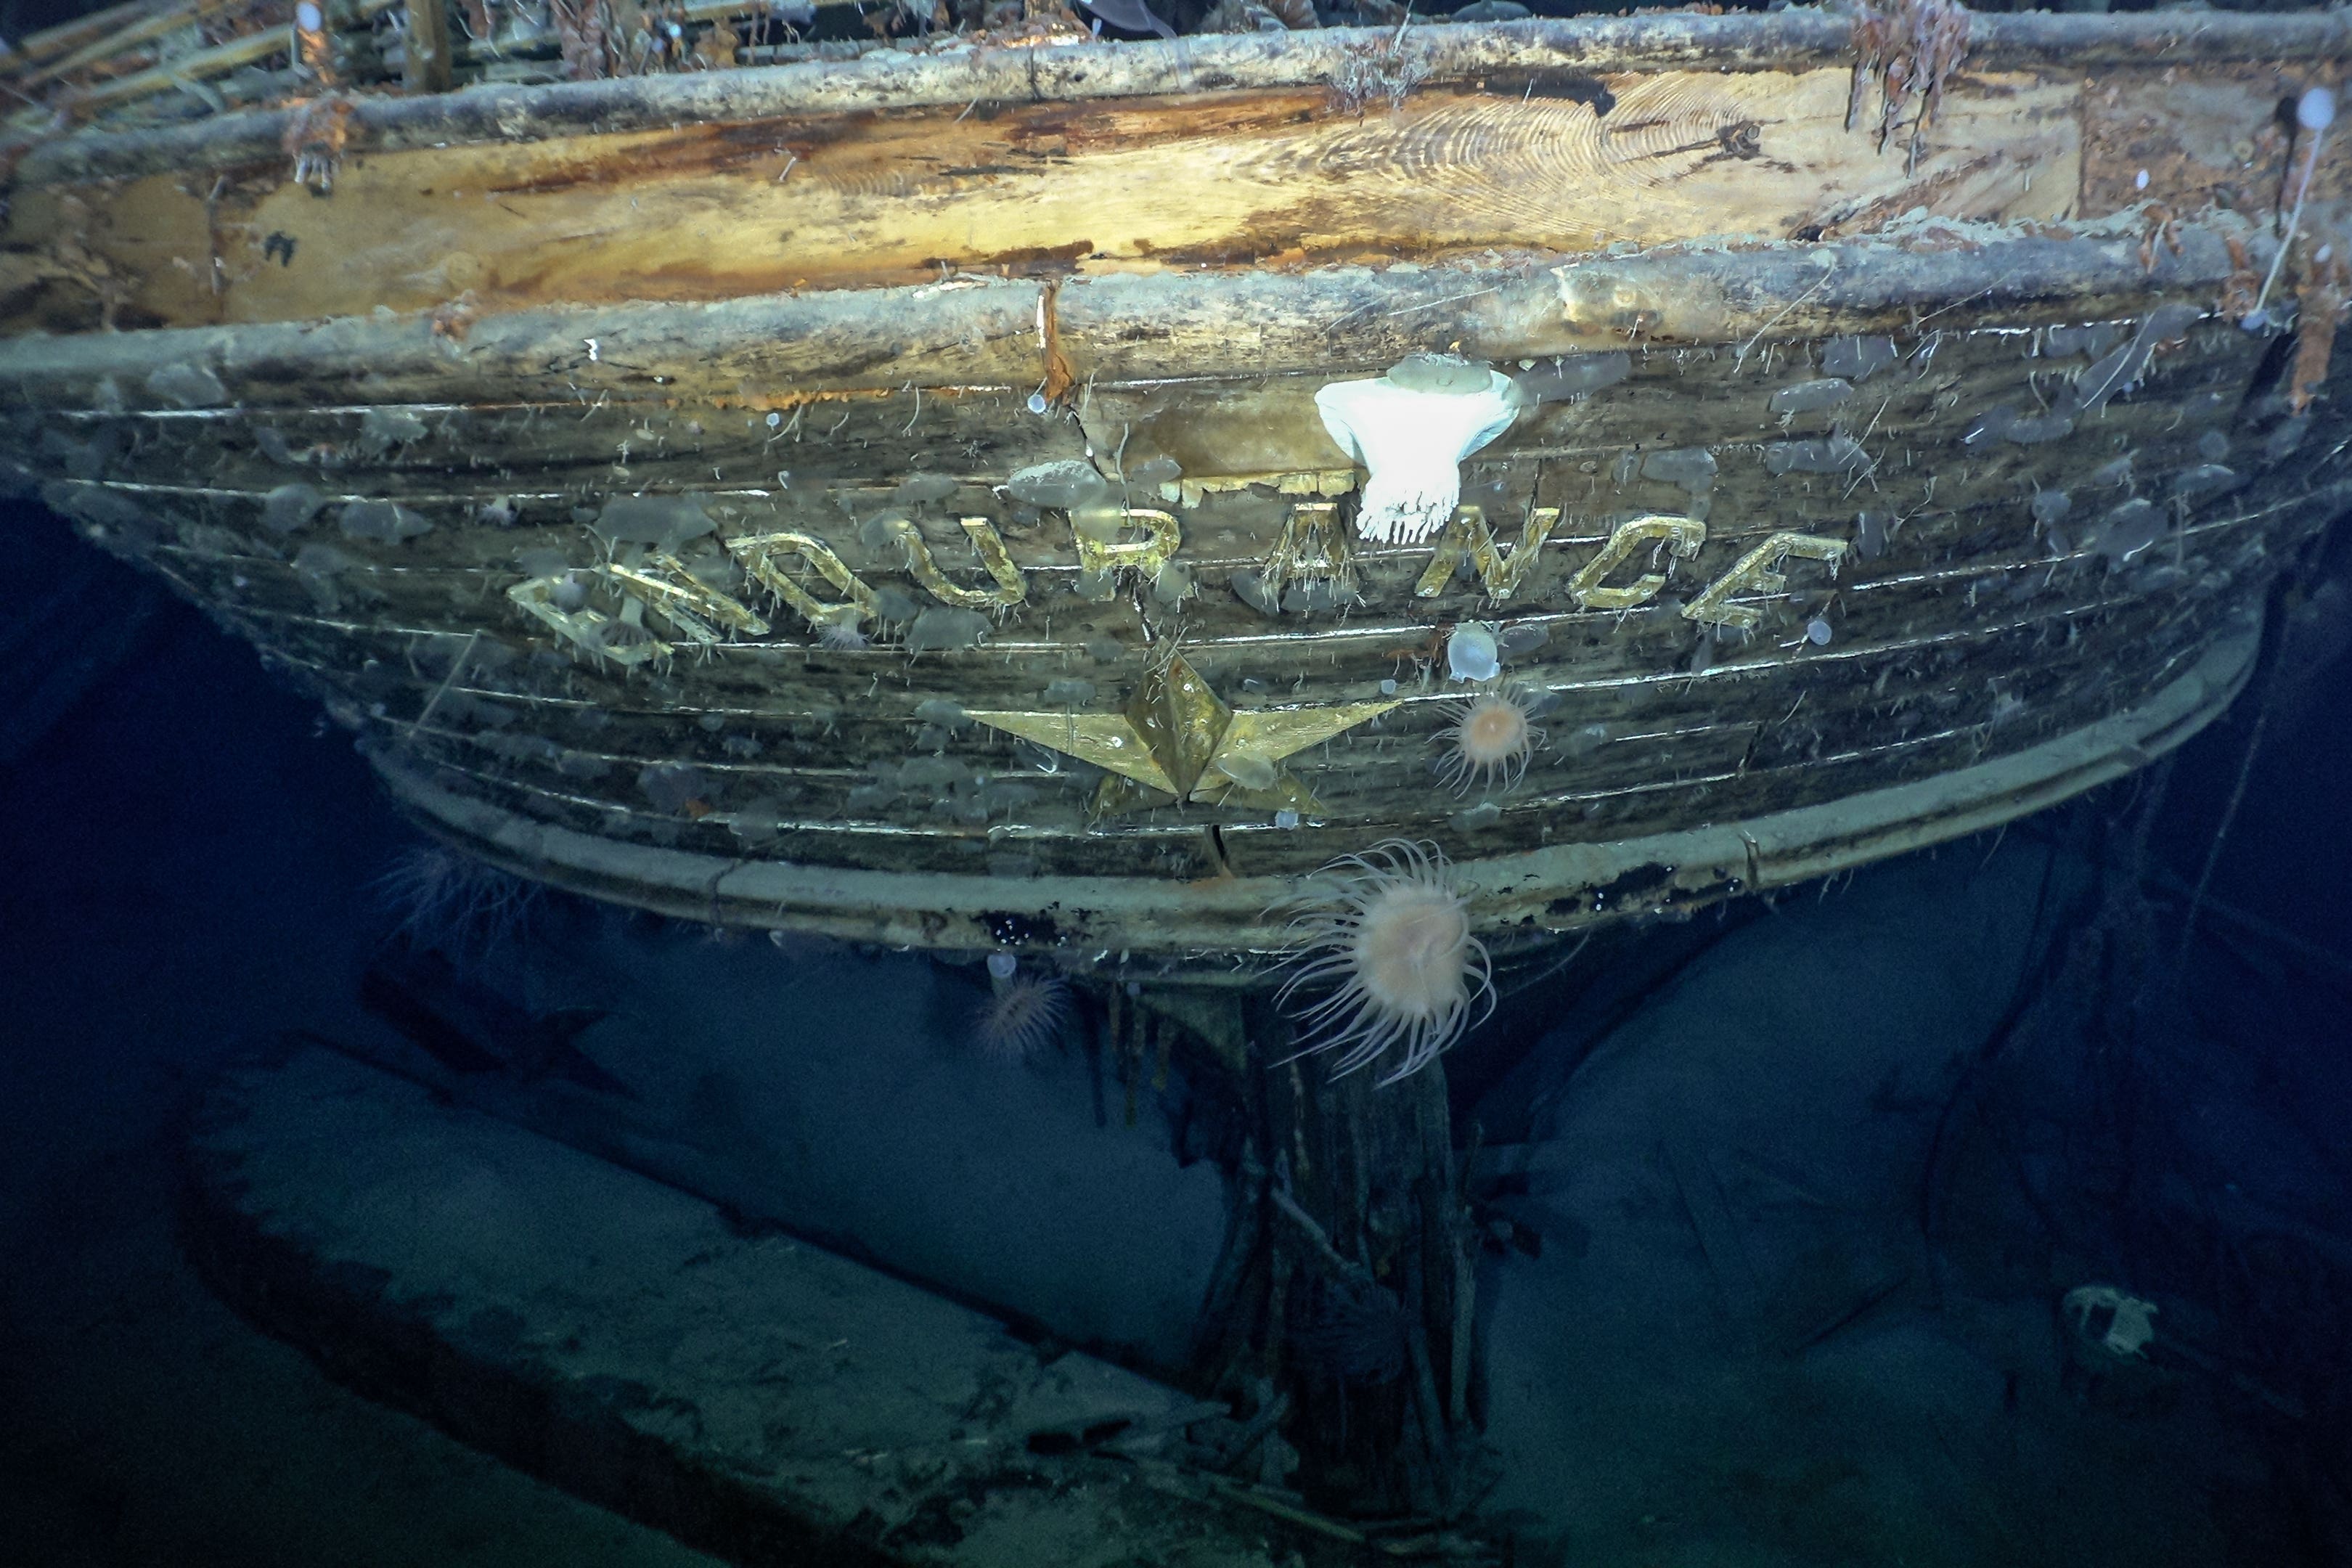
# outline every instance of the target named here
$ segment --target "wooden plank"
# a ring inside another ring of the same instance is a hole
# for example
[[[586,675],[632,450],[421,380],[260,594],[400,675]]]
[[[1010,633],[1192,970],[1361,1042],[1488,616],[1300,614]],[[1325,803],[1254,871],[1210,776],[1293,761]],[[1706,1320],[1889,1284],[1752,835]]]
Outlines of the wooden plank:
[[[121,24],[93,35],[79,47],[32,73],[26,83],[26,89],[38,88],[83,68],[197,24],[206,16],[226,8],[226,0],[202,5],[194,0],[183,0],[179,3],[149,9],[136,18],[123,17]]]
[[[2142,267],[2137,247],[2095,228],[2076,238],[2024,234],[1955,246],[1931,226],[1911,240],[1868,237],[1838,246],[1740,252],[1698,249],[1621,258],[1505,257],[1462,266],[1322,268],[1307,275],[1193,273],[1067,279],[1053,293],[1062,353],[1079,384],[1383,366],[1408,353],[1449,347],[1500,360],[1618,348],[1626,342],[1733,344],[1863,331],[1901,331],[1960,297],[2029,322],[2134,314],[2166,296],[2218,294],[2234,268],[2226,241],[2236,235],[2259,262],[2275,242],[2225,213],[2179,230],[2179,250],[2159,243]],[[0,342],[1,390],[51,406],[93,406],[100,380],[132,400],[158,363],[211,363],[231,398],[249,405],[315,400],[299,387],[350,383],[370,401],[530,403],[555,386],[614,395],[721,395],[771,406],[806,393],[908,386],[1040,386],[1047,374],[1035,331],[1041,285],[958,278],[942,284],[694,305],[559,308],[436,321],[431,312],[304,324],[75,336],[20,336]],[[202,203],[187,198],[181,250],[203,254]],[[203,268],[172,268],[160,257],[194,299]],[[74,285],[86,301],[111,284],[100,278]],[[36,193],[18,210],[57,198]]]
[[[2136,247],[2093,231],[2077,239],[2029,236],[1948,249],[1932,226],[1913,244],[1868,237],[1838,247],[1752,254],[1706,251],[1504,266],[1325,269],[1306,276],[1177,274],[1071,279],[1055,293],[1064,351],[1081,380],[1264,374],[1342,364],[1380,365],[1417,349],[1451,342],[1496,358],[1617,347],[1633,326],[1649,342],[1717,342],[1759,331],[1792,338],[1841,330],[1901,328],[1962,294],[2051,320],[2140,311],[2152,298],[2221,286],[2232,268],[2223,237],[2237,231],[2261,259],[2271,241],[2221,216],[2182,231],[2180,254],[2161,244],[2143,268]],[[299,363],[323,382],[359,375],[381,400],[528,401],[559,374],[567,384],[616,393],[652,386],[646,367],[669,374],[683,391],[715,384],[749,397],[788,396],[792,391],[986,382],[1035,385],[1043,360],[1029,354],[965,354],[930,365],[901,356],[889,324],[936,316],[940,302],[983,287],[971,279],[936,287],[683,309],[564,310],[489,316],[440,336],[428,314],[219,336],[162,334],[88,343],[20,339],[1,351],[25,375],[67,377],[77,362],[90,367],[85,382],[51,384],[52,397],[83,402],[101,374],[131,385],[156,363],[227,354],[269,366],[268,381],[231,386],[237,398],[267,402]],[[714,353],[739,369],[729,332],[812,339],[841,363],[887,353],[874,374],[845,374],[814,352],[756,356],[772,389],[760,394],[709,364]],[[1036,287],[1016,285],[1003,311],[1034,315]],[[201,228],[148,244],[201,250]],[[583,343],[593,333],[610,348],[603,362],[590,361]]]
[[[370,100],[353,119],[355,146],[370,151],[650,129],[678,123],[1044,100],[1069,102],[1242,89],[1319,92],[1371,52],[1391,52],[1400,71],[1436,84],[1518,74],[1523,90],[1533,77],[1590,79],[1633,71],[1844,68],[1852,58],[1849,19],[1795,7],[1783,13],[1581,17],[1466,27],[1373,28],[1185,37],[1178,48],[1154,42],[1067,41],[1012,48],[973,45],[913,54],[882,50],[861,59],[528,88],[482,88],[420,100]],[[2073,72],[2106,65],[2160,71],[2216,61],[2336,61],[2352,53],[2352,24],[2336,13],[2180,15],[2159,13],[2125,16],[1970,15],[1969,58],[1974,69]],[[216,117],[202,125],[129,132],[86,132],[37,145],[18,173],[32,184],[252,163],[273,157],[284,133],[284,112],[262,111]]]
[[[1789,252],[1725,293],[1726,258],[1701,254],[1643,270],[1650,292],[1628,297],[1624,262],[1590,255],[1571,262],[1556,308],[1526,239],[1596,244],[1612,203],[1664,214],[1674,195],[1628,197],[1629,163],[1547,216],[1521,205],[1552,188],[1539,178],[1508,182],[1485,207],[1433,216],[1425,191],[1391,177],[1406,157],[1444,160],[1447,127],[1581,124],[1588,140],[1629,119],[1559,100],[1513,104],[1474,92],[1438,96],[1364,132],[1389,152],[1339,181],[1270,182],[1253,158],[1331,151],[1361,142],[1327,113],[1293,123],[1240,102],[1122,110],[1106,121],[1057,105],[963,120],[918,115],[856,126],[777,122],[485,150],[464,164],[413,155],[406,184],[379,157],[342,170],[344,205],[292,184],[156,176],[115,190],[20,191],[10,210],[5,319],[19,330],[86,331],[112,312],[116,326],[447,307],[481,318],[550,295],[688,299],[878,276],[939,276],[926,262],[1043,270],[1165,267],[1161,241],[1243,247],[1219,254],[1326,260],[1389,241],[1420,254],[1485,237],[1520,271],[1463,282],[1459,269],[1220,273],[1074,279],[1066,301],[1074,350],[1084,351],[1089,309],[1130,356],[1140,343],[1128,312],[1164,317],[1171,351],[1231,365],[1287,342],[1297,363],[1355,361],[1455,342],[1490,354],[1593,346],[1633,322],[1654,336],[1703,338],[1769,324],[1786,331],[1868,305],[1896,320],[1938,307],[1986,237],[1927,224],[1897,247],[1858,235],[1861,250]],[[2214,147],[2261,112],[2260,81],[2231,79],[2176,95],[2144,75],[2084,102],[2099,157],[2076,181],[2065,158],[2032,173],[2026,209],[2081,183],[2094,212],[2127,199],[2228,199],[2242,211],[2292,151],[2273,135],[2246,167],[2216,167]],[[2099,237],[2144,233],[2137,218],[2091,226],[2075,245],[2052,231],[2011,241],[1994,296],[2079,303],[2084,293],[2228,274],[2218,237],[2186,265],[2168,232],[2145,257]],[[1965,159],[1874,197],[1868,179],[1817,204],[1825,234],[1876,222],[1906,201],[2002,203],[1969,182],[2006,176]],[[1224,160],[1195,196],[1161,205],[1120,177],[1209,155]],[[1474,188],[1525,152],[1507,134],[1454,169]],[[2352,149],[2336,145],[2321,160],[2316,199],[2327,200],[2352,183]],[[1764,233],[1811,230],[1769,202],[1739,211]],[[1686,185],[1701,191],[1724,174],[1695,137]],[[1088,217],[1136,216],[1145,233],[1113,241]],[[1024,190],[1046,196],[1014,205],[1009,230],[973,227]],[[1724,214],[1703,206],[1661,226],[1681,235]],[[2242,237],[2259,266],[2273,241],[2265,226],[2249,225]],[[1080,374],[1122,374],[1118,358],[1073,364]],[[368,247],[366,267],[326,265],[352,245]],[[1089,208],[1053,205],[1063,190],[1102,197]],[[1900,160],[1871,153],[1865,172],[1883,181]],[[1825,253],[1840,263],[1828,279],[1801,270]],[[721,256],[680,258],[677,235]],[[1834,133],[1836,147],[1867,150],[1868,138]],[[2162,151],[2193,144],[2200,161]],[[2074,134],[2062,114],[2047,135]]]
[[[1424,89],[1393,113],[1335,113],[1327,93],[1210,94],[1097,106],[905,111],[835,121],[774,121],[346,157],[327,199],[294,180],[239,183],[215,203],[225,301],[153,256],[121,252],[112,236],[142,233],[205,195],[178,175],[151,175],[116,193],[86,193],[90,220],[37,202],[11,216],[12,243],[35,247],[69,237],[142,279],[132,300],[152,325],[293,320],[431,309],[464,292],[486,313],[545,303],[711,299],[788,289],[921,281],[955,270],[1071,270],[1417,254],[1505,246],[1579,252],[1718,232],[1783,236],[1924,206],[1960,219],[2061,218],[2071,210],[2076,182],[2074,90],[2021,77],[1969,79],[1948,92],[1917,169],[1844,125],[1850,73],[1826,68],[1799,75],[1679,72],[1616,79],[1614,107],[1503,91]]]
[[[461,1105],[432,1088],[315,1047],[233,1078],[212,1093],[190,1149],[189,1247],[199,1268],[230,1302],[369,1395],[420,1415],[528,1472],[737,1563],[950,1568],[1034,1561],[1042,1538],[1057,1562],[1151,1560],[1180,1568],[1267,1568],[1278,1562],[1339,1564],[1328,1541],[1224,1502],[1202,1477],[1099,1450],[1116,1434],[1170,1436],[1221,1409],[1078,1352],[1044,1357],[992,1319],[803,1241],[758,1235],[704,1199]],[[689,1171],[707,1165],[676,1128],[644,1131]],[[478,1194],[493,1189],[510,1230],[495,1240]],[[635,1165],[648,1158],[608,1121],[599,1131]]]
[[[1179,854],[1155,876],[1004,877],[890,873],[732,858],[615,840],[515,816],[495,804],[439,790],[424,775],[386,760],[378,763],[397,801],[475,853],[537,878],[693,920],[782,926],[867,941],[989,951],[1011,943],[1085,962],[1092,951],[1134,949],[1130,973],[1149,972],[1158,954],[1208,951],[1271,953],[1285,941],[1280,918],[1267,916],[1293,889],[1281,875],[1223,877],[1218,862]],[[1460,868],[1495,942],[1641,913],[1696,907],[1735,891],[1795,885],[1871,859],[1976,832],[2126,773],[2193,734],[2225,707],[2252,668],[2252,637],[2217,637],[2176,668],[2177,679],[2142,703],[2041,746],[1971,765],[1964,752],[1918,783],[1850,795],[1832,803],[1743,820],[1726,811],[1708,828],[1516,851]],[[1236,824],[1222,830],[1228,847],[1254,837],[1312,846],[1315,833]],[[1244,967],[1231,978],[1248,984],[1258,972]]]
[[[240,68],[281,53],[290,54],[294,46],[290,28],[274,27],[242,36],[144,70],[68,90],[71,102],[90,110],[168,90],[183,80],[196,81],[227,74]]]
[[[753,408],[790,405],[813,395],[905,386],[1034,385],[1043,374],[1035,326],[1042,288],[1024,281],[957,279],[946,284],[814,297],[772,296],[682,305],[516,312],[466,324],[462,319],[358,317],[325,322],[0,340],[5,397],[91,406],[104,403],[100,383],[112,382],[116,395],[154,404],[146,382],[163,365],[205,365],[222,382],[222,404],[313,405],[320,387],[340,385],[365,403],[519,403],[574,392],[583,406],[607,396],[718,395]]]
[[[2266,260],[2271,242],[2252,226],[2219,213],[2180,228],[2179,252],[2160,244],[2143,268],[2133,226],[2084,226],[2079,232],[1940,235],[1932,223],[1914,237],[1858,236],[1836,245],[1672,249],[1623,256],[1507,256],[1496,263],[1219,275],[1190,272],[1072,279],[1055,296],[1064,350],[1079,381],[1121,382],[1185,375],[1257,375],[1336,365],[1385,365],[1408,353],[1448,347],[1498,361],[1641,346],[1740,345],[1864,331],[1906,333],[1958,298],[2019,322],[2096,320],[2139,312],[2166,293],[2218,292],[2233,268],[2226,242],[2234,236]]]

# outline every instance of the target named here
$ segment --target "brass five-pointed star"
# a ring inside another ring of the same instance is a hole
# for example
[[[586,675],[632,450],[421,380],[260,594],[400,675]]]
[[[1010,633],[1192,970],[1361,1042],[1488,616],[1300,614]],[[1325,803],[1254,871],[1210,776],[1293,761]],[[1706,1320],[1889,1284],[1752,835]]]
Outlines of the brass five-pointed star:
[[[1399,706],[1392,700],[1237,713],[1222,701],[1187,660],[1171,653],[1154,661],[1124,710],[1112,712],[972,711],[970,718],[1099,766],[1108,773],[1096,794],[1095,815],[1102,816],[1186,800],[1270,810],[1288,808],[1307,816],[1324,808],[1282,763],[1296,753]]]

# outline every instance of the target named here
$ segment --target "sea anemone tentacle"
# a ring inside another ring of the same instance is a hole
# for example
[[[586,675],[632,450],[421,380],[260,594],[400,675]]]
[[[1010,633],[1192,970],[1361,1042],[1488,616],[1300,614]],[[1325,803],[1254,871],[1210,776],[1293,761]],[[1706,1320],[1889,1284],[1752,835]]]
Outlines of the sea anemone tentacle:
[[[462,969],[478,964],[501,947],[520,938],[539,909],[542,891],[539,886],[442,844],[434,843],[409,847],[394,856],[386,870],[368,886],[376,902],[394,921],[388,937],[418,951],[439,951]]]
[[[1334,1075],[1349,1074],[1396,1050],[1402,1058],[1380,1081],[1391,1084],[1425,1066],[1493,1010],[1494,994],[1488,955],[1470,929],[1467,900],[1455,887],[1446,857],[1433,844],[1392,839],[1325,866],[1289,925],[1287,973],[1276,998],[1301,1030],[1297,1056],[1338,1051]]]
[[[1458,796],[1474,787],[1508,791],[1518,782],[1534,752],[1543,745],[1546,732],[1532,722],[1540,709],[1539,695],[1515,687],[1478,694],[1444,710],[1449,722],[1432,738],[1443,749],[1436,770]]]
[[[1069,988],[1061,979],[1053,975],[1018,969],[1009,953],[992,954],[990,995],[981,1005],[972,1021],[972,1039],[983,1055],[1015,1063],[1031,1058],[1059,1036],[1069,1005]]]

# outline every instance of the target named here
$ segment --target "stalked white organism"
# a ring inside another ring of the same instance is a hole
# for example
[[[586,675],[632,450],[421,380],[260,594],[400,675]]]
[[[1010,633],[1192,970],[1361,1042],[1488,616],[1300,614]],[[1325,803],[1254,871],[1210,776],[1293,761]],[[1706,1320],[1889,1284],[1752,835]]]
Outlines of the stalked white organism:
[[[2240,323],[2247,331],[2262,331],[2271,324],[2265,302],[2296,237],[2315,170],[2316,161],[2326,134],[2336,116],[2336,104],[2335,93],[2326,88],[2315,86],[2305,90],[2297,100],[2296,122],[2307,137],[2301,179],[2287,225],[2252,307]]]
[[[1380,1081],[1390,1084],[1426,1066],[1471,1026],[1474,1006],[1494,1005],[1487,954],[1470,929],[1467,900],[1455,889],[1448,862],[1434,845],[1393,840],[1335,862],[1318,874],[1327,885],[1302,899],[1303,909],[1292,924],[1290,971],[1277,999],[1301,1023],[1300,1054],[1339,1050],[1338,1074],[1355,1071],[1394,1049],[1399,1059]],[[1318,1001],[1292,1009],[1294,997],[1328,991]]]
[[[1522,773],[1535,748],[1543,741],[1543,731],[1531,723],[1535,702],[1526,692],[1510,690],[1481,694],[1451,709],[1446,716],[1453,721],[1434,737],[1443,749],[1437,770],[1459,795],[1473,787],[1508,789]]]
[[[1356,522],[1363,539],[1388,543],[1415,543],[1432,537],[1451,520],[1460,494],[1460,463],[1506,431],[1528,400],[1507,377],[1481,362],[1448,355],[1411,355],[1380,378],[1328,384],[1317,395],[1317,405],[1326,429],[1343,453],[1368,470]]]

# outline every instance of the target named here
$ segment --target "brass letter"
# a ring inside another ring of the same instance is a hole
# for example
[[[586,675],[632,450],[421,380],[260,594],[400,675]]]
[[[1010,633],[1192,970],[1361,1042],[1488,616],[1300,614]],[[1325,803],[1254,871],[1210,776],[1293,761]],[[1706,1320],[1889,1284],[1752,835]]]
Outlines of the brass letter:
[[[1732,568],[1689,603],[1682,612],[1686,619],[1746,630],[1759,624],[1762,613],[1755,607],[1728,603],[1733,595],[1745,591],[1764,595],[1779,595],[1786,586],[1785,579],[1776,569],[1790,555],[1826,562],[1832,578],[1848,543],[1844,541],[1778,531],[1744,554]]]
[[[855,626],[876,615],[874,591],[856,576],[823,541],[797,531],[730,538],[726,545],[751,578],[789,605],[815,628],[839,624]],[[777,564],[772,555],[796,552],[845,598],[830,605],[818,600]]]
[[[1255,575],[1266,614],[1275,614],[1287,587],[1297,584],[1328,584],[1334,604],[1352,599],[1359,589],[1348,530],[1339,525],[1336,501],[1294,502],[1268,557]]]
[[[1514,597],[1561,514],[1559,508],[1533,508],[1522,527],[1519,544],[1506,556],[1496,542],[1481,506],[1460,506],[1440,540],[1431,562],[1416,584],[1416,596],[1433,597],[1443,592],[1454,573],[1463,552],[1467,550],[1487,597],[1497,602]]]
[[[1687,559],[1695,555],[1706,536],[1705,523],[1686,517],[1650,514],[1618,524],[1604,545],[1570,580],[1568,592],[1585,609],[1620,610],[1632,608],[1650,600],[1666,584],[1662,574],[1645,574],[1630,585],[1615,588],[1601,586],[1606,575],[1648,542],[1664,542],[1676,558]]]
[[[608,645],[604,637],[604,628],[613,624],[614,618],[589,605],[569,612],[557,607],[551,595],[563,575],[529,579],[508,589],[508,596],[515,604],[596,659],[610,659],[626,668],[667,657],[676,651],[672,646],[646,635],[644,640]],[[642,601],[630,599],[624,617],[632,619],[643,614]]]
[[[1077,510],[1070,518],[1081,573],[1098,575],[1122,569],[1132,570],[1148,580],[1154,578],[1181,548],[1181,526],[1177,518],[1165,510],[1122,507]],[[1129,528],[1146,530],[1146,538],[1124,542],[1117,536]]]
[[[887,524],[892,535],[899,540],[907,553],[907,569],[928,592],[946,605],[972,609],[1010,606],[1025,598],[1025,581],[1020,570],[1012,563],[990,519],[969,515],[959,520],[982,563],[997,586],[989,590],[968,589],[950,583],[940,570],[926,541],[911,520],[894,518]]]
[[[663,574],[615,564],[599,567],[604,575],[622,584],[691,640],[708,645],[719,640],[710,623],[716,621],[730,630],[754,636],[764,636],[770,628],[766,621],[731,597],[710,589],[692,577],[682,562],[671,555],[656,552],[647,562]]]

